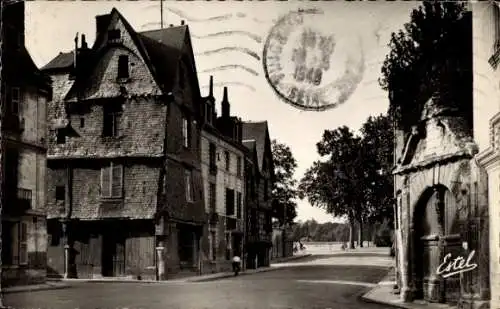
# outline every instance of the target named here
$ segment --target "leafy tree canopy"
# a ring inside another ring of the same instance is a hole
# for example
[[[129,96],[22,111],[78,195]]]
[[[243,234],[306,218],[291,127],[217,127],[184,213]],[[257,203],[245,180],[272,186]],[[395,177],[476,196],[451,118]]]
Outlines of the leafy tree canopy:
[[[392,176],[393,156],[393,138],[392,121],[388,116],[381,115],[368,118],[361,129],[361,135],[357,136],[346,126],[340,127],[334,130],[326,130],[321,141],[317,145],[318,152],[323,159],[315,162],[306,172],[299,185],[299,198],[306,198],[313,205],[324,209],[336,217],[346,216],[350,223],[368,223],[381,222],[387,219],[392,220],[393,212],[393,180]]]
[[[281,143],[276,140],[272,140],[272,151],[274,163],[275,177],[272,190],[273,202],[273,217],[277,218],[281,225],[285,223],[293,223],[294,218],[297,216],[296,209],[297,205],[295,201],[297,197],[297,182],[294,178],[294,173],[297,166],[297,163],[291,151],[290,147],[285,144]]]
[[[390,104],[390,113],[395,115],[396,124],[401,128],[406,129],[417,122],[421,114],[423,105],[431,96],[438,96],[442,103],[458,108],[467,115],[470,108],[472,89],[472,19],[463,2],[439,1],[424,1],[422,5],[412,11],[410,21],[404,25],[404,29],[392,34],[389,45],[390,51],[386,57],[381,70],[383,76],[379,81],[382,88],[389,92]]]

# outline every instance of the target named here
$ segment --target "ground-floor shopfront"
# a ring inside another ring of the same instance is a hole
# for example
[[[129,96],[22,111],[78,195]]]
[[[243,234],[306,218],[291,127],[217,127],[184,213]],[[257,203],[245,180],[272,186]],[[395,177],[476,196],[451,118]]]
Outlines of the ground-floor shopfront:
[[[255,241],[247,243],[246,249],[247,253],[246,262],[246,267],[249,269],[255,269],[261,267],[269,267],[270,265],[272,244],[271,240],[265,241],[261,240],[259,241]]]
[[[199,241],[201,234],[201,227],[172,222],[166,225],[166,233],[158,233],[157,226],[153,220],[102,220],[84,221],[73,220],[65,222],[57,219],[50,219],[48,225],[47,276],[52,277],[85,278],[118,277],[126,277],[145,280],[160,280],[167,279],[169,274],[173,274],[182,270],[197,271],[199,266]]]
[[[18,285],[37,284],[45,282],[46,276],[46,251],[47,247],[46,236],[46,222],[44,214],[33,211],[29,211],[18,216],[4,215],[2,219],[2,286],[5,287]]]

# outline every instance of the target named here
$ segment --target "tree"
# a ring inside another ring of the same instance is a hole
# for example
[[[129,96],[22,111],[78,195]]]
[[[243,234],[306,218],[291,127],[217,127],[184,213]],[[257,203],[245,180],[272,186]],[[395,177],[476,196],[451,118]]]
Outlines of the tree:
[[[275,171],[275,180],[273,184],[272,193],[273,198],[272,202],[273,212],[273,216],[279,220],[280,225],[291,224],[297,215],[296,210],[297,205],[295,201],[298,194],[296,186],[297,186],[297,182],[294,178],[294,173],[297,166],[297,163],[291,151],[290,147],[285,144],[280,143],[276,140],[272,140],[272,149]]]
[[[392,174],[394,145],[393,140],[394,135],[392,119],[388,116],[384,115],[379,115],[375,117],[370,116],[361,128],[362,138],[362,144],[364,148],[365,159],[363,162],[366,174],[365,192],[366,206],[366,218],[368,223],[372,224],[381,223],[387,220],[390,226],[393,222],[393,217],[394,213],[393,208],[394,204],[393,193],[394,187]]]
[[[347,217],[350,227],[350,247],[354,249],[354,224],[358,221],[362,221],[362,217],[365,213],[364,208],[363,194],[360,194],[360,190],[363,186],[363,160],[361,142],[361,138],[357,137],[348,127],[344,126],[333,130],[325,130],[322,139],[317,145],[318,154],[327,160],[314,162],[312,167],[307,170],[299,185],[299,197],[302,199],[307,197],[308,201],[314,206],[323,208],[329,213],[338,217],[343,216]]]
[[[471,13],[467,11],[464,2],[454,1],[424,1],[422,5],[412,11],[410,21],[404,25],[404,29],[392,34],[389,45],[390,51],[386,57],[381,71],[383,76],[379,81],[382,88],[389,92],[390,106],[389,113],[393,114],[396,126],[406,131],[420,119],[423,104],[433,95],[438,103],[457,109],[471,121],[472,81],[472,18]]]

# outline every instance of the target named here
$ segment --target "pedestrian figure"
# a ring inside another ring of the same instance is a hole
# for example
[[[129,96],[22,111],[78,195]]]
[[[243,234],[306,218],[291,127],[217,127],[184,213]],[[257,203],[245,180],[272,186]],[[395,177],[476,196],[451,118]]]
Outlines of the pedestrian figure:
[[[232,265],[233,271],[236,277],[239,274],[241,261],[240,257],[236,254],[233,258],[232,261]]]

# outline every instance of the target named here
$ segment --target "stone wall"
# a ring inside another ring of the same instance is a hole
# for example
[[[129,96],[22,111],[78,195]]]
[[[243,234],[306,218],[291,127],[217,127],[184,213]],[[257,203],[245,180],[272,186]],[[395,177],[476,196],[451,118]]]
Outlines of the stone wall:
[[[148,162],[144,160],[138,161],[124,161],[123,176],[124,195],[120,205],[111,208],[102,202],[100,197],[101,167],[100,162],[89,162],[83,161],[73,162],[72,167],[73,180],[72,185],[72,218],[91,219],[100,219],[105,217],[141,218],[152,218],[156,211],[157,206],[158,186],[160,177],[161,161],[156,162]],[[47,209],[49,218],[59,218],[65,216],[65,206],[56,202],[56,186],[66,186],[67,171],[60,163],[50,160],[47,181],[49,185],[47,192]]]

